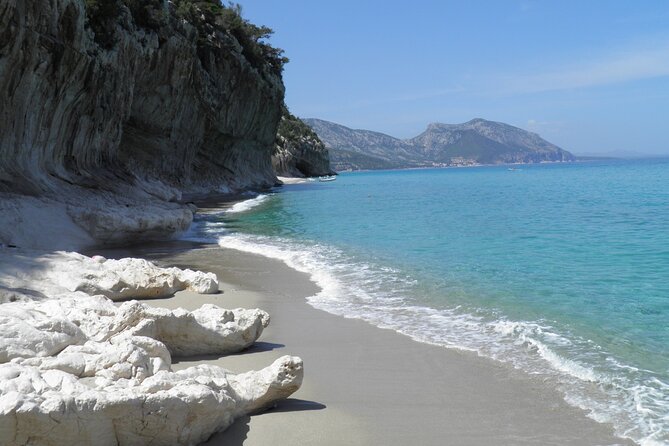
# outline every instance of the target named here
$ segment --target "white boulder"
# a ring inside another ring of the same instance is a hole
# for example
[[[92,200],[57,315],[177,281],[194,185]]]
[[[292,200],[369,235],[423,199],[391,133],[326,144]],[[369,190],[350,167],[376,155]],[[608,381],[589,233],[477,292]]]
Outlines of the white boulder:
[[[0,436],[5,446],[34,445],[52,446],[75,445],[196,445],[208,439],[213,433],[225,429],[239,416],[254,412],[292,394],[301,384],[303,370],[300,358],[284,356],[263,370],[235,375],[221,368],[203,365],[176,372],[164,370],[142,380],[121,378],[116,380],[94,379],[84,380],[62,370],[45,370],[13,363],[0,365]]]
[[[120,300],[134,298],[149,298],[169,296],[180,290],[189,289],[202,294],[214,293],[218,291],[218,282],[215,274],[176,268],[161,268],[146,260],[137,258],[109,259],[99,256],[93,258],[71,252],[59,252],[55,255],[60,256],[48,272],[48,279],[70,291],[82,291],[90,295],[101,294],[113,300]]]
[[[3,331],[0,341],[0,363],[16,358],[54,356],[70,345],[82,345],[87,341],[112,342],[116,339],[138,336],[151,338],[161,342],[173,355],[186,356],[200,354],[227,354],[239,351],[252,345],[269,323],[269,314],[259,309],[244,309],[226,310],[213,305],[205,305],[192,312],[182,309],[170,310],[152,307],[135,301],[125,302],[118,307],[102,296],[90,296],[80,293],[74,296],[40,301],[17,302],[0,305],[0,321]]]
[[[103,295],[113,300],[166,297],[184,289],[188,289],[203,294],[217,293],[220,288],[215,274],[176,268],[161,268],[146,260],[137,258],[107,259],[101,256],[90,257],[74,252],[59,251],[47,253],[26,250],[4,249],[0,251],[0,303],[18,300],[28,300],[69,295],[73,292],[80,291],[90,295]]]
[[[2,445],[170,445],[195,445],[229,426],[235,418],[269,406],[293,393],[301,384],[303,370],[300,358],[285,356],[263,370],[236,375],[215,366],[198,366],[176,372],[171,371],[171,353],[183,355],[228,353],[240,350],[252,344],[269,322],[269,316],[261,310],[225,310],[209,304],[195,311],[157,309],[132,300],[117,306],[104,296],[89,296],[81,291],[55,299],[0,304],[0,323],[4,329],[0,341],[0,437]]]

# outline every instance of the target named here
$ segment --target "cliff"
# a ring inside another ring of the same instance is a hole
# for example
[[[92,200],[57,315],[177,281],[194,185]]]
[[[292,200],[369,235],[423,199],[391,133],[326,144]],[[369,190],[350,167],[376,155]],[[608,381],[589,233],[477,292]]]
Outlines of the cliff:
[[[315,132],[305,123],[293,115],[284,107],[277,134],[275,151],[272,157],[272,162],[275,172],[279,175],[293,177],[310,177],[334,174],[331,168],[328,150]]]
[[[178,203],[182,192],[228,191],[271,186],[276,182],[271,160],[284,94],[281,51],[263,43],[270,30],[245,22],[234,7],[222,7],[217,1],[53,0],[0,0],[0,137],[1,243],[57,245],[64,225],[72,236],[68,248],[96,241],[119,243],[141,236],[160,237],[186,229],[192,218],[192,210]],[[52,234],[39,233],[40,242],[34,242],[31,232],[12,226],[25,225],[31,213],[56,216],[62,227]]]
[[[316,119],[305,119],[323,141],[330,151],[332,164],[337,170],[362,169],[397,168],[514,163],[561,162],[574,161],[574,155],[543,139],[539,135],[507,124],[479,119],[474,119],[462,124],[445,124],[437,123],[429,124],[426,131],[414,138],[403,140],[380,133],[366,130],[355,130],[338,124]]]

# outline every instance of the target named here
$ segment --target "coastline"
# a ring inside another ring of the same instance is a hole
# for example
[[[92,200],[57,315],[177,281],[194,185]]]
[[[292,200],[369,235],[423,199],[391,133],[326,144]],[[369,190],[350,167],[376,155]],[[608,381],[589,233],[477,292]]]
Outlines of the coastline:
[[[175,359],[174,370],[204,363],[220,365],[235,372],[261,368],[284,354],[300,355],[305,363],[305,379],[302,387],[292,398],[280,403],[276,409],[257,416],[242,418],[227,430],[211,438],[208,445],[229,444],[264,445],[279,437],[286,444],[377,444],[402,445],[412,442],[418,444],[557,444],[635,444],[613,435],[611,426],[594,422],[581,410],[568,405],[558,392],[530,375],[473,354],[420,343],[393,331],[375,327],[365,322],[333,315],[311,307],[304,299],[319,290],[307,275],[294,270],[279,261],[248,253],[208,245],[183,244],[178,247],[161,244],[129,253],[148,258],[164,265],[192,268],[217,273],[223,294],[208,295],[180,292],[171,298],[145,301],[153,306],[195,308],[210,302],[225,308],[260,308],[270,313],[272,321],[257,344],[241,354],[223,357],[203,357]]]

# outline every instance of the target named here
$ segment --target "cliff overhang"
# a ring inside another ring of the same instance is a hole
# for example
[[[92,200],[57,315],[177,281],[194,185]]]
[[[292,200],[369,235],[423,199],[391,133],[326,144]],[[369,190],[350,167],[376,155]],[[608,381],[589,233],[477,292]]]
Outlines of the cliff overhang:
[[[268,31],[249,24],[215,1],[205,2],[154,0],[143,2],[125,0],[101,1],[91,0],[0,0],[0,101],[0,205],[3,217],[0,243],[20,243],[11,222],[25,225],[30,222],[16,210],[62,204],[59,212],[84,231],[76,237],[109,243],[122,243],[143,234],[152,239],[186,230],[192,218],[192,209],[179,203],[182,192],[223,192],[267,187],[277,183],[271,160],[285,91],[281,77],[281,52],[259,41]],[[103,4],[114,8],[100,9]],[[244,34],[244,26],[252,30]]]

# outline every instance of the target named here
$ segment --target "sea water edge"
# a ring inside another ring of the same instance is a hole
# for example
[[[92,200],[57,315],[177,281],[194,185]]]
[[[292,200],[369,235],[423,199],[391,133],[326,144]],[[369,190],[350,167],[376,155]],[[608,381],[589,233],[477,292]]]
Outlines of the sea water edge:
[[[308,303],[337,315],[362,319],[380,327],[391,328],[421,342],[474,351],[540,377],[563,392],[568,403],[584,408],[598,421],[613,423],[617,433],[647,445],[669,443],[669,391],[667,365],[666,330],[644,331],[646,324],[663,320],[669,295],[661,280],[669,269],[669,246],[662,225],[669,212],[669,198],[662,186],[669,177],[669,164],[666,160],[597,162],[574,165],[524,166],[509,172],[505,167],[352,173],[339,176],[335,183],[297,185],[248,199],[226,210],[199,216],[190,237],[216,240],[222,246],[279,259],[295,269],[308,273],[321,289]]]

